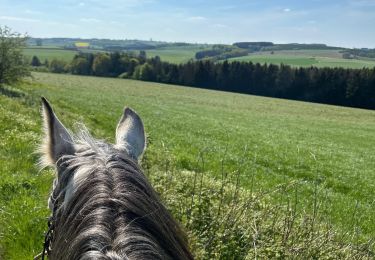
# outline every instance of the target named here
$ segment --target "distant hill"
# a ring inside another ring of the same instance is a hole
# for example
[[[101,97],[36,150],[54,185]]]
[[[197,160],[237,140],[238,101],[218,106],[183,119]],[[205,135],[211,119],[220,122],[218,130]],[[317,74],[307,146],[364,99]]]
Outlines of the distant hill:
[[[193,44],[185,43],[180,43],[178,42],[174,43],[170,43],[161,41],[143,40],[129,40],[127,39],[123,40],[101,39],[92,39],[70,38],[29,38],[27,42],[29,46],[44,46],[57,47],[69,49],[73,49],[76,48],[76,42],[83,42],[87,43],[90,47],[90,49],[104,50],[111,51],[134,50],[149,50],[169,46],[187,46]]]
[[[205,44],[177,42],[171,42],[147,40],[125,39],[121,40],[103,39],[59,38],[28,38],[28,48],[25,49],[25,53],[30,58],[34,55],[43,60],[55,58],[62,59],[70,61],[74,55],[81,51],[88,52],[99,52],[103,51],[108,52],[130,52],[147,51],[147,57],[153,57],[158,56],[164,61],[175,63],[183,63],[192,60],[210,60],[216,62],[227,60],[234,61],[275,64],[286,64],[297,67],[302,66],[358,68],[369,67],[371,68],[375,66],[375,49],[353,49],[328,45],[319,43],[304,44],[296,43],[291,43],[281,44],[264,41],[254,42],[250,41],[246,42],[238,42],[231,44]]]

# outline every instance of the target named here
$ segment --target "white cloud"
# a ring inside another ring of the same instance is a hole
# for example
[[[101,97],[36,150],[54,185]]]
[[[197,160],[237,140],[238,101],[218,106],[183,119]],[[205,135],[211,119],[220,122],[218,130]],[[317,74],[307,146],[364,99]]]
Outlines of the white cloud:
[[[84,2],[80,2],[78,5],[82,7],[86,5],[85,4]]]
[[[286,12],[290,12],[292,10],[289,8],[284,8],[283,11]]]

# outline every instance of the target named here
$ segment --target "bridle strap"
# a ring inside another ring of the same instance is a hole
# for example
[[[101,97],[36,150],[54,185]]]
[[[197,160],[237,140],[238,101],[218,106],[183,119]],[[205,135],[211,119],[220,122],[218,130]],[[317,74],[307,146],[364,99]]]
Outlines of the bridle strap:
[[[45,234],[43,245],[43,249],[41,253],[34,257],[34,260],[40,259],[45,260],[45,257],[49,255],[51,251],[52,250],[51,245],[53,239],[55,224],[54,226],[56,212],[57,210],[58,205],[57,204],[57,198],[55,198],[52,196],[53,207],[53,211],[51,216],[48,219],[48,229],[46,233]]]
[[[53,222],[53,216],[50,216],[48,219],[48,229],[46,233],[45,234],[43,245],[43,249],[41,253],[40,253],[34,257],[34,260],[36,260],[40,259],[45,260],[45,257],[49,255],[51,250],[51,243],[53,236],[53,231],[54,227]]]
[[[43,247],[42,256],[41,254],[41,259],[44,260],[46,255],[49,255],[51,250],[51,244],[53,236],[54,229],[53,216],[50,216],[48,220],[48,230],[45,236]]]

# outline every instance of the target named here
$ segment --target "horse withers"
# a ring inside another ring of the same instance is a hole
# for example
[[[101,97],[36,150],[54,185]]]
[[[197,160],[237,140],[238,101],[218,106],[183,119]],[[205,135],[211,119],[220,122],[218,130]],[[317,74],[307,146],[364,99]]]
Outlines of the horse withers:
[[[138,160],[146,146],[146,141],[143,124],[139,116],[131,108],[126,108],[117,126],[116,135],[116,145],[93,139],[85,128],[76,135],[72,135],[64,126],[56,116],[52,108],[46,99],[42,97],[42,111],[44,123],[45,136],[43,145],[41,162],[46,166],[54,166],[56,171],[56,176],[48,203],[52,213],[49,222],[49,229],[45,238],[44,248],[41,257],[48,255],[48,259],[193,259],[192,255],[189,250],[186,238],[179,225],[164,206],[138,165]]]

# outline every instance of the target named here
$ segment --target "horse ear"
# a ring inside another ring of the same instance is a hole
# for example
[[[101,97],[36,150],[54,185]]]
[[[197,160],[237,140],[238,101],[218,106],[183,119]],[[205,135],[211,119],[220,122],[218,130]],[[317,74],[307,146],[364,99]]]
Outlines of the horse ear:
[[[52,108],[47,100],[42,96],[42,115],[44,123],[44,129],[45,135],[42,152],[43,154],[45,163],[49,165],[53,165],[64,155],[69,155],[74,154],[74,149],[73,140],[67,129],[63,125],[56,116]]]
[[[120,149],[125,149],[133,158],[138,159],[145,149],[146,145],[146,140],[145,136],[144,127],[141,119],[136,112],[129,108],[125,108],[124,112],[117,126],[116,133],[116,147]]]

